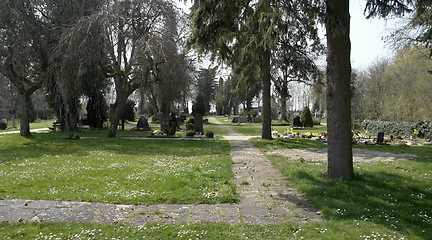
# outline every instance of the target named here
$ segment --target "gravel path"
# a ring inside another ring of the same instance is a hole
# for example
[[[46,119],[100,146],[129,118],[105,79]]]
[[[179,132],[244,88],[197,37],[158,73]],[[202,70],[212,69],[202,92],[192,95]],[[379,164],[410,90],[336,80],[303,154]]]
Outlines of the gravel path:
[[[220,125],[229,130],[229,135],[223,138],[229,140],[233,164],[232,167],[237,188],[241,200],[239,204],[218,204],[214,205],[198,204],[171,204],[149,205],[125,205],[83,202],[19,200],[0,200],[0,221],[7,222],[91,222],[114,223],[127,223],[141,225],[150,222],[179,223],[212,222],[227,222],[232,224],[247,223],[262,224],[283,222],[290,220],[299,222],[320,221],[322,217],[311,206],[301,194],[288,186],[279,171],[275,169],[263,154],[249,141],[250,136],[244,136],[235,132],[231,126]],[[211,123],[218,124],[216,118],[209,118]]]

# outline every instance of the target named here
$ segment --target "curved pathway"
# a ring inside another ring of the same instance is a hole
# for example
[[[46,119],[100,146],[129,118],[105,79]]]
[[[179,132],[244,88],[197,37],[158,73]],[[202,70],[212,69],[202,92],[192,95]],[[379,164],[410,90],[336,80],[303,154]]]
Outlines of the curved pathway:
[[[288,183],[284,181],[279,171],[274,168],[266,157],[247,139],[251,137],[236,133],[230,125],[219,125],[228,130],[229,135],[223,137],[229,140],[233,165],[234,178],[240,198],[240,204],[217,204],[213,205],[199,204],[170,204],[148,205],[125,205],[83,202],[16,200],[0,200],[0,221],[7,222],[91,222],[114,223],[127,223],[140,225],[150,222],[181,223],[210,222],[218,222],[222,221],[234,224],[243,223],[263,224],[284,222],[288,220],[299,222],[320,221],[321,217],[308,203],[303,196],[293,189],[288,187]],[[209,118],[211,124],[221,124],[214,118]]]

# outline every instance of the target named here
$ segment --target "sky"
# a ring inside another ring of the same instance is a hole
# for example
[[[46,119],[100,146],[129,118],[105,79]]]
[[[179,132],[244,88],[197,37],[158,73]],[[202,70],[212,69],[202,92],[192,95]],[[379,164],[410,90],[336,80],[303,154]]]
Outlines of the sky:
[[[375,62],[380,58],[390,58],[395,54],[390,45],[390,44],[385,41],[393,28],[398,24],[396,20],[385,20],[376,18],[372,19],[367,19],[363,14],[366,2],[365,0],[350,0],[351,30],[350,28],[351,50],[351,63],[353,68],[363,70]]]
[[[364,70],[373,63],[382,58],[391,58],[394,53],[389,44],[385,40],[390,33],[390,29],[395,28],[396,21],[379,19],[376,18],[367,20],[363,13],[366,2],[366,0],[350,0],[351,30],[350,29],[351,49],[351,63],[353,68],[359,70]],[[178,6],[187,9],[183,0],[174,0]],[[189,5],[190,1],[188,1]]]

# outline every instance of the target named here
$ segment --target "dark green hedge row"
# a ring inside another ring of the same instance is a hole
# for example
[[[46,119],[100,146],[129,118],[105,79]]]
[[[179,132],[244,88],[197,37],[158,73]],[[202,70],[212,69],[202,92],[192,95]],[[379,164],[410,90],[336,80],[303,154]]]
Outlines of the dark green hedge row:
[[[362,124],[362,129],[367,130],[372,133],[383,132],[388,135],[401,136],[409,136],[413,135],[415,129],[418,133],[418,137],[423,138],[432,138],[432,125],[429,121],[424,121],[416,123],[410,122],[404,122],[382,121],[364,120]]]

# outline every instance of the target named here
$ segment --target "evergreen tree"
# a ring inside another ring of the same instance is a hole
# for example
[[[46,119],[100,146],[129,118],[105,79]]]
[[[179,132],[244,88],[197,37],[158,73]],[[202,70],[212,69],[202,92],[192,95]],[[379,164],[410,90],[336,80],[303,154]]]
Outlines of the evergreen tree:
[[[310,107],[305,106],[302,111],[300,117],[300,121],[303,125],[305,127],[313,127],[313,121],[311,112],[309,108]]]

